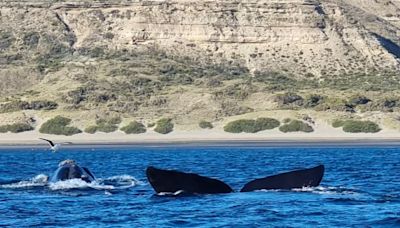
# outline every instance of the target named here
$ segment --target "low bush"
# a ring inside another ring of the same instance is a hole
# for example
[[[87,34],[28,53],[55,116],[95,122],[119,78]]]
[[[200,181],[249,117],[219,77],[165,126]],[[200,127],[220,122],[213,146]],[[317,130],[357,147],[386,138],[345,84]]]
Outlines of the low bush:
[[[277,120],[272,118],[259,118],[255,120],[255,124],[260,131],[272,129],[276,128],[280,126],[280,121]]]
[[[350,98],[348,102],[351,105],[355,106],[360,105],[364,105],[370,102],[372,100],[366,97],[367,96],[360,95],[356,95],[351,97]]]
[[[96,125],[90,126],[85,129],[85,132],[88,133],[93,134],[96,132],[101,132],[108,133],[116,131],[118,128],[117,124],[121,123],[122,119],[119,117],[113,117],[109,119],[97,119],[96,121]]]
[[[292,121],[286,124],[281,126],[279,129],[280,131],[285,133],[290,132],[305,132],[307,133],[312,132],[314,131],[312,127],[309,125],[299,120],[292,120]]]
[[[304,103],[304,98],[294,93],[284,93],[286,94],[282,94],[276,95],[274,101],[278,103],[279,106],[302,106]]]
[[[281,124],[278,120],[270,118],[259,118],[255,120],[249,119],[243,119],[230,122],[226,125],[224,127],[224,131],[232,133],[239,133],[243,132],[250,133],[254,133],[265,130],[272,129],[277,127]]]
[[[364,112],[367,111],[377,111],[388,112],[392,112],[399,108],[400,106],[400,99],[396,97],[385,97],[387,98],[383,98],[369,102],[367,104],[360,106],[360,110]]]
[[[232,133],[239,133],[244,132],[249,133],[253,133],[257,132],[255,126],[255,120],[245,119],[240,119],[242,120],[238,120],[230,122],[228,124],[224,126],[224,131]]]
[[[147,132],[145,126],[141,123],[136,121],[132,121],[127,125],[121,128],[121,131],[125,132],[127,134],[139,134]]]
[[[117,116],[118,117],[113,117],[109,119],[108,118],[108,123],[111,124],[115,124],[116,125],[121,123],[122,121],[121,117]]]
[[[156,124],[152,122],[153,123],[148,123],[147,126],[149,128],[151,128],[155,126]]]
[[[71,119],[60,116],[57,116],[53,118],[42,124],[41,128],[39,130],[40,133],[48,134],[63,135],[69,136],[72,135],[77,134],[82,132],[81,130],[75,127],[67,126],[71,123]]]
[[[24,101],[10,101],[12,102],[5,103],[0,105],[0,113],[2,113],[13,112],[22,110],[29,109],[30,104],[28,102]]]
[[[50,110],[57,109],[58,105],[56,102],[44,100],[38,100],[36,101],[32,101],[29,106],[31,106],[28,108],[35,110]]]
[[[94,125],[87,127],[84,131],[87,133],[93,134],[97,132],[101,132],[108,133],[116,131],[118,128],[118,126],[112,124],[106,123],[101,123],[103,124]]]
[[[103,123],[105,124],[101,124],[97,125],[97,131],[107,133],[113,132],[117,130],[118,128],[118,126],[113,124],[107,123]]]
[[[324,102],[319,105],[315,107],[315,110],[320,111],[324,111],[331,110],[345,112],[355,112],[354,107],[354,106],[348,103],[344,100],[339,98],[328,98],[324,100]]]
[[[17,100],[18,101],[13,101],[6,103],[0,105],[0,112],[2,113],[13,112],[23,110],[52,110],[57,108],[58,106],[57,102],[43,100],[33,101],[29,103],[29,102]]]
[[[173,131],[174,125],[172,122],[172,119],[167,118],[163,118],[159,120],[158,120],[154,129],[154,131],[159,133],[162,134],[167,134]]]
[[[199,122],[199,127],[203,129],[212,129],[213,127],[212,123],[207,121],[203,121]]]
[[[371,121],[362,121],[352,120],[348,120],[344,122],[343,126],[343,130],[344,132],[355,133],[375,133],[380,131],[381,129],[378,124],[375,123]]]
[[[8,132],[17,133],[34,130],[34,128],[30,125],[26,123],[13,123],[15,124],[5,125],[0,126],[0,133],[4,133]]]
[[[94,125],[90,126],[84,129],[84,132],[91,134],[93,134],[97,132],[97,125]]]
[[[285,118],[285,120],[284,118],[282,122],[284,123],[288,123],[292,120],[289,118]]]
[[[0,133],[7,133],[8,131],[8,125],[1,125],[0,128]]]
[[[332,124],[333,127],[336,128],[342,127],[344,125],[345,121],[341,120],[334,120]]]
[[[304,107],[308,108],[312,108],[317,106],[323,103],[325,98],[322,96],[314,94],[307,96],[304,103]]]

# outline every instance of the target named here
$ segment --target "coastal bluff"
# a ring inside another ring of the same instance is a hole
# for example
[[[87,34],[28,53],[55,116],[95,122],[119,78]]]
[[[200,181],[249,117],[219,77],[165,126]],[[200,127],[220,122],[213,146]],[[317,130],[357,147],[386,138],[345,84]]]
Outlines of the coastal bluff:
[[[62,0],[18,1],[2,0],[0,4],[0,119],[6,130],[15,123],[27,123],[29,129],[57,116],[65,117],[71,120],[71,126],[96,129],[97,122],[118,117],[125,124],[133,120],[151,125],[163,118],[170,119],[183,129],[196,129],[202,120],[222,126],[231,120],[248,118],[271,117],[282,121],[287,118],[296,119],[311,119],[330,125],[333,120],[355,118],[361,120],[370,120],[393,129],[400,129],[398,118],[400,107],[400,2],[396,0],[225,0],[218,1],[164,0],[66,1]]]

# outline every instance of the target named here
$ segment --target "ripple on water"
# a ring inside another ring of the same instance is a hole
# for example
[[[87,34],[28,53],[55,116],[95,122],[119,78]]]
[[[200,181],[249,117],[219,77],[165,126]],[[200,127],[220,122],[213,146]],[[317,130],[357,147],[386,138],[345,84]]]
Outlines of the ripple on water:
[[[3,148],[0,152],[0,212],[0,224],[15,227],[44,226],[70,226],[91,227],[117,226],[115,227],[150,226],[188,227],[199,226],[217,227],[232,226],[238,227],[267,226],[296,226],[300,227],[321,226],[399,226],[400,190],[399,184],[400,174],[397,169],[400,158],[400,148],[307,148],[195,147],[160,147],[156,148],[120,147],[91,150],[75,148],[63,150],[56,154],[50,154],[46,151],[33,151],[22,149],[7,150]],[[294,189],[290,191],[261,191],[246,193],[237,192],[228,194],[181,197],[163,197],[155,195],[145,176],[144,170],[148,165],[197,173],[221,179],[238,191],[248,180],[302,167],[309,167],[323,163],[327,169],[321,187]],[[72,180],[47,184],[48,177],[57,167],[58,161],[70,158],[91,169],[99,179],[93,183],[87,183],[80,180]]]

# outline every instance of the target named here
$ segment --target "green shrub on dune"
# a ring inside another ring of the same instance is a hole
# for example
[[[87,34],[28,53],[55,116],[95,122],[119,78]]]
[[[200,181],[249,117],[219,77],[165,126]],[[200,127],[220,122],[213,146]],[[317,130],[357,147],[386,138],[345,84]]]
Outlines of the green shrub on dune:
[[[96,130],[100,132],[108,133],[116,131],[118,128],[118,126],[113,124],[105,123],[103,124],[101,124],[97,125],[97,129]]]
[[[259,130],[260,131],[273,129],[280,126],[280,122],[278,120],[271,118],[258,118],[255,120],[255,124]]]
[[[40,133],[48,134],[63,135],[69,136],[72,135],[77,134],[82,132],[81,130],[75,127],[67,126],[71,123],[71,119],[60,116],[57,116],[52,119],[49,120],[43,124],[39,130]]]
[[[371,121],[365,121],[347,120],[343,126],[343,131],[351,133],[375,133],[380,131],[381,130],[378,124],[375,123]]]
[[[162,134],[167,134],[173,131],[174,125],[172,122],[172,119],[166,118],[164,118],[157,121],[156,126],[154,129],[154,131],[159,133]]]
[[[250,133],[254,133],[265,130],[273,129],[279,126],[281,124],[278,120],[270,118],[259,118],[255,120],[249,119],[243,119],[230,122],[224,126],[224,131],[232,133],[239,133],[243,132]]]
[[[34,129],[30,124],[24,123],[13,123],[15,124],[5,125],[0,126],[0,133],[5,133],[9,132],[13,133],[17,133],[34,130]]]
[[[95,125],[91,125],[93,126],[90,126],[84,129],[84,132],[87,133],[92,134],[96,133],[97,129],[97,126]]]
[[[341,120],[334,120],[332,124],[333,127],[336,128],[342,127],[344,125],[345,121]]]
[[[345,132],[352,133],[375,133],[380,131],[381,129],[378,124],[375,123],[371,121],[351,120],[335,120],[332,124],[332,126],[336,128],[341,127],[343,127],[343,131]]]
[[[199,127],[203,129],[212,129],[213,127],[212,123],[207,121],[203,121],[199,122]]]
[[[314,131],[314,130],[311,126],[306,123],[303,122],[299,120],[292,120],[292,121],[284,125],[279,128],[280,131],[285,133],[290,132],[304,132],[309,133]]]
[[[113,117],[107,120],[107,123],[110,124],[117,125],[121,123],[122,121],[121,117],[117,116],[118,117]]]
[[[117,125],[122,122],[122,119],[119,117],[112,117],[114,118],[106,119],[97,119],[96,121],[96,125],[93,125],[88,127],[84,130],[86,133],[93,134],[97,132],[101,132],[108,133],[116,131],[118,128],[118,126]]]
[[[240,119],[242,120],[238,120],[230,122],[226,125],[224,127],[224,131],[232,133],[239,133],[243,132],[250,133],[254,133],[256,132],[255,125],[255,120],[245,119]]]
[[[121,128],[121,131],[123,131],[127,134],[138,134],[145,133],[146,131],[146,127],[141,123],[136,121],[132,121],[127,125]]]
[[[34,130],[34,129],[30,124],[24,123],[17,123],[9,125],[8,126],[8,130],[13,133],[18,133],[28,131]]]
[[[8,131],[8,125],[1,125],[0,128],[0,133],[7,133]]]

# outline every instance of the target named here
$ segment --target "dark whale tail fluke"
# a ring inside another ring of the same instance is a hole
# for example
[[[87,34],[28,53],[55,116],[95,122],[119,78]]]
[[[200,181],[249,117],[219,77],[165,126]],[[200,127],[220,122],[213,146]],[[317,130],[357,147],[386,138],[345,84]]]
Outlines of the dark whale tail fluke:
[[[323,177],[324,173],[324,168],[323,164],[313,168],[293,171],[279,174],[259,179],[256,179],[247,183],[241,190],[241,192],[246,192],[258,190],[288,189],[300,188],[305,187],[315,187],[319,185]]]
[[[183,192],[186,194],[206,194],[225,193],[229,193],[233,191],[230,186],[223,182],[219,180],[191,173],[187,173],[171,170],[164,170],[149,166],[146,170],[146,173],[148,180],[153,188],[158,193],[170,193]]]

